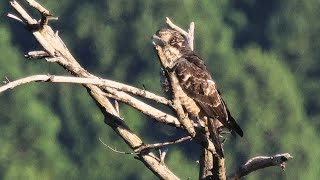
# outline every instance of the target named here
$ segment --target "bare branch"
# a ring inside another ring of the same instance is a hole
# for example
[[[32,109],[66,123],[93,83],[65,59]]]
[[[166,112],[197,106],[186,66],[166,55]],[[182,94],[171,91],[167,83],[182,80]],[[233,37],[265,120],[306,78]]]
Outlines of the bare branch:
[[[119,104],[117,100],[114,100],[114,106],[118,114],[120,114]]]
[[[49,20],[58,20],[58,18],[57,17],[53,17],[48,10],[41,5],[37,2],[33,0],[25,0],[30,4],[28,5],[34,8],[39,11],[39,12],[42,16],[40,24],[41,27],[43,27],[43,26],[48,24]]]
[[[8,89],[11,89],[17,86],[27,83],[37,81],[48,81],[58,83],[69,83],[88,84],[99,85],[130,93],[146,98],[165,105],[171,105],[170,101],[163,97],[157,95],[151,92],[131,86],[114,81],[106,79],[95,78],[91,78],[71,77],[66,76],[44,75],[32,75],[34,76],[30,76],[11,82],[10,84],[6,84],[5,86],[0,87],[0,92],[2,92]]]
[[[166,148],[162,150],[160,148],[159,150],[160,158],[159,159],[161,160],[159,160],[161,164],[164,164],[164,160],[167,154],[168,150],[168,148]]]
[[[37,2],[33,0],[26,0],[29,4],[30,6],[36,9],[41,13],[51,14],[49,12],[49,11]]]
[[[14,1],[10,1],[10,4],[19,14],[28,24],[35,24],[38,22],[30,16],[20,5],[17,1],[13,0]]]
[[[107,88],[109,93],[105,93],[106,96],[117,100],[125,103],[129,105],[147,115],[155,119],[159,122],[179,128],[181,128],[180,122],[174,117],[148,105],[145,103],[136,99],[129,95],[123,92],[114,90],[115,89]]]
[[[43,82],[66,83],[91,84],[105,86],[104,88],[112,94],[103,93],[103,94],[120,101],[128,104],[145,114],[155,119],[159,122],[167,124],[176,127],[181,128],[179,121],[174,117],[159,110],[131,96],[123,92],[116,91],[119,90],[131,92],[141,91],[140,95],[148,99],[153,100],[159,103],[169,101],[164,98],[156,95],[147,91],[113,81],[104,79],[92,78],[69,77],[65,76],[43,75],[34,75],[10,82],[0,87],[0,93],[6,90],[11,89],[17,86],[32,82]]]
[[[188,37],[189,36],[188,32],[184,31],[183,29],[172,23],[172,22],[167,16],[166,18],[166,22],[169,27],[181,33],[183,36]]]
[[[188,42],[190,47],[193,52],[194,49],[194,33],[195,27],[194,22],[191,22],[190,25],[188,32]]]
[[[179,32],[184,36],[187,38],[188,42],[189,45],[192,50],[194,49],[194,28],[195,30],[194,22],[191,22],[190,24],[190,28],[189,26],[188,32],[187,32],[178,26],[173,23],[167,16],[166,18],[166,24],[171,28]]]
[[[2,82],[5,84],[12,82],[9,80],[7,76],[5,76],[5,80]]]
[[[8,17],[18,21],[19,22],[20,22],[24,25],[26,25],[24,21],[17,16],[13,14],[9,13],[7,15]]]
[[[207,149],[203,148],[201,154],[199,162],[200,166],[199,180],[200,179],[206,180],[209,179],[226,180],[226,173],[225,164],[225,160],[224,158],[220,158],[218,155],[214,155],[209,151]]]
[[[24,9],[15,1],[11,1],[11,5],[27,23],[27,27],[47,53],[53,58],[60,57],[65,60],[62,63],[58,61],[61,66],[73,75],[78,77],[93,78],[98,78],[81,67],[81,66],[72,55],[58,35],[58,34],[54,32],[48,24],[46,24],[47,16],[42,12],[42,16],[41,23],[39,23],[28,15]],[[97,85],[87,84],[83,84],[85,88],[87,88],[89,94],[95,101],[97,105],[105,116],[105,123],[109,125],[129,146],[133,149],[140,146],[143,144],[142,140],[134,133],[130,130],[126,124],[119,116],[115,108],[108,98],[104,97],[105,89],[103,89]],[[158,177],[164,179],[179,179],[175,174],[168,169],[165,165],[158,163],[157,157],[154,153],[150,152],[145,152],[147,153],[138,155],[139,159]],[[38,28],[31,28],[33,27],[40,27]],[[108,88],[111,89],[115,88]]]
[[[46,57],[45,60],[50,63],[55,63],[56,62],[61,64],[66,65],[68,64],[66,60],[62,57]]]
[[[46,81],[51,78],[47,76],[49,75],[34,75],[36,76],[31,76],[14,81],[10,82],[9,82],[4,85],[0,87],[0,93],[5,91],[9,89],[12,89],[17,86],[32,82],[41,81]]]
[[[47,52],[43,51],[30,51],[32,52],[27,52],[29,53],[25,55],[25,58],[32,59],[40,59],[48,57],[50,57],[50,56]]]
[[[113,88],[119,90],[143,97],[147,99],[149,99],[155,101],[155,102],[170,106],[172,105],[171,101],[163,97],[157,95],[151,92],[131,86],[124,84],[120,83],[110,80],[102,79],[104,88],[107,87]]]
[[[273,166],[280,166],[284,171],[285,166],[285,162],[293,158],[289,153],[286,153],[282,154],[277,154],[273,156],[261,156],[255,157],[249,160],[243,165],[235,172],[231,174],[228,178],[230,180],[237,180],[245,176],[254,171],[268,167]]]
[[[102,141],[100,137],[99,140],[103,145],[107,147],[111,150],[116,153],[123,154],[125,154],[136,155],[140,153],[131,152],[127,152],[119,151],[114,148],[111,147]]]
[[[165,146],[179,143],[189,140],[193,139],[192,138],[191,136],[187,136],[185,137],[184,137],[174,140],[166,142],[161,143],[149,144],[142,145],[142,146],[136,149],[135,148],[135,152],[141,152],[145,150],[146,149],[157,148]]]

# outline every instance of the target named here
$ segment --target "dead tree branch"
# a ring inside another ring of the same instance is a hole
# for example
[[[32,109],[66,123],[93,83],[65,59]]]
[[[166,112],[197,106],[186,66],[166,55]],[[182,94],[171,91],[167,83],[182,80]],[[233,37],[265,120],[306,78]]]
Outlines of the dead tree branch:
[[[277,154],[273,156],[261,156],[255,157],[249,160],[243,165],[236,170],[236,171],[229,176],[228,175],[228,180],[236,180],[240,179],[245,176],[254,171],[268,167],[275,166],[280,166],[284,171],[285,167],[285,163],[289,160],[293,158],[289,153],[285,153],[283,154]]]
[[[189,27],[188,32],[187,32],[178,26],[173,23],[167,16],[166,18],[166,22],[169,27],[179,32],[184,36],[187,38],[189,46],[190,46],[191,50],[194,50],[194,31],[195,27],[194,22],[191,22]]]
[[[26,27],[33,35],[47,53],[52,58],[65,69],[73,75],[78,77],[93,78],[99,79],[82,68],[69,51],[57,33],[55,33],[47,23],[49,14],[46,10],[45,13],[36,1],[28,1],[30,6],[35,8],[42,15],[41,23],[39,23],[33,18],[15,1],[11,1],[10,3],[22,19],[22,21],[26,22]],[[126,124],[120,117],[117,110],[105,95],[107,88],[103,88],[99,86],[90,84],[84,84],[90,95],[94,100],[105,116],[105,123],[109,125],[132,149],[139,147],[143,144],[142,140],[128,128]],[[169,170],[164,164],[159,163],[157,156],[151,152],[147,152],[143,154],[139,154],[138,157],[151,171],[161,179],[179,179],[176,175]]]
[[[126,152],[117,150],[114,148],[113,148],[107,144],[102,141],[100,137],[99,140],[103,145],[107,147],[111,150],[116,153],[123,154],[136,155],[139,153],[130,152]]]
[[[171,145],[183,142],[189,140],[193,139],[192,138],[191,136],[188,136],[184,137],[171,141],[160,143],[150,144],[146,144],[136,149],[135,148],[135,152],[141,152],[147,149],[151,149],[158,148],[169,145]]]
[[[65,76],[47,75],[35,75],[27,77],[26,77],[16,81],[14,81],[5,85],[0,87],[0,93],[8,89],[11,89],[15,87],[26,83],[40,81],[48,81],[56,83],[67,83],[86,84],[90,84],[95,85],[104,86],[104,88],[110,88],[140,96],[147,99],[152,100],[158,103],[171,106],[169,105],[173,104],[167,99],[163,97],[157,95],[151,92],[128,85],[114,81],[106,79],[97,78],[93,78],[71,77]]]
[[[107,147],[113,151],[117,153],[123,154],[127,154],[136,155],[144,152],[145,150],[150,149],[155,149],[170,145],[176,144],[189,140],[193,139],[192,138],[191,136],[187,136],[185,137],[184,137],[174,140],[161,143],[147,144],[145,144],[138,148],[133,151],[135,152],[129,152],[119,151],[114,148],[111,147],[102,141],[101,138],[99,138],[100,142]],[[160,158],[161,160],[161,157]]]
[[[27,77],[14,81],[10,82],[6,82],[6,84],[0,87],[0,93],[13,88],[17,86],[32,82],[42,82],[65,83],[90,84],[95,85],[104,86],[104,88],[110,88],[109,91],[112,91],[112,94],[105,93],[104,95],[118,100],[122,102],[130,105],[145,114],[153,118],[159,122],[178,128],[182,128],[179,122],[176,118],[169,114],[163,112],[123,92],[128,92],[133,94],[138,95],[147,99],[153,100],[158,103],[161,103],[167,105],[171,104],[167,99],[150,92],[127,85],[110,80],[104,79],[91,78],[71,77],[62,76],[46,75],[35,75]]]

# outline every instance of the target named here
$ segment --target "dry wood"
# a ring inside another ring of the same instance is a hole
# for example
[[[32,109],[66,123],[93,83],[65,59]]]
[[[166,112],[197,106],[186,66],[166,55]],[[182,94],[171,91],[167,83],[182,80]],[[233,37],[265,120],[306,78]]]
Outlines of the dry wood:
[[[57,58],[57,62],[64,68],[74,76],[90,78],[98,78],[88,72],[83,68],[80,65],[71,54],[68,50],[63,42],[60,38],[57,33],[54,33],[50,26],[45,23],[41,24],[41,25],[38,29],[30,28],[39,25],[35,19],[31,18],[27,12],[15,1],[11,1],[10,4],[17,12],[27,24],[27,29],[29,29],[36,39],[44,49],[50,56],[52,58]],[[87,88],[90,95],[94,100],[105,116],[105,123],[107,124],[133,149],[140,147],[143,143],[141,139],[129,129],[125,122],[121,119],[116,109],[113,105],[108,98],[105,97],[105,90],[100,87],[96,85],[88,84],[83,85]],[[156,155],[151,152],[146,152],[148,153],[138,155],[139,159],[157,176],[162,179],[179,179],[176,175],[169,170],[165,165],[161,163],[157,160]],[[34,7],[41,13],[42,17],[42,23],[46,15],[42,11],[43,9],[34,1],[29,1],[30,6]]]
[[[164,142],[162,143],[146,144],[136,149],[135,152],[141,152],[147,149],[159,148],[164,146],[171,145],[183,142],[184,141],[191,140],[192,138],[191,136],[188,136],[184,137],[171,141]]]
[[[285,165],[285,163],[289,160],[293,158],[289,153],[286,153],[282,154],[277,154],[273,156],[258,156],[253,158],[249,160],[243,165],[240,167],[233,173],[228,177],[228,180],[238,180],[252,172],[257,170],[272,166],[280,166],[284,171]]]
[[[148,99],[153,100],[158,103],[161,103],[167,105],[172,104],[168,100],[162,97],[150,92],[117,82],[111,80],[103,79],[92,78],[70,77],[63,76],[45,75],[35,75],[27,77],[14,81],[10,82],[6,82],[6,84],[0,87],[0,93],[9,89],[11,89],[17,86],[32,82],[42,82],[65,83],[90,84],[104,86],[104,90],[106,88],[115,88],[113,89],[109,89],[109,93],[111,90],[114,94],[104,94],[125,103],[130,105],[145,114],[153,118],[159,122],[164,123],[173,127],[182,128],[179,121],[171,115],[163,112],[123,92],[128,92],[137,95],[141,96]]]

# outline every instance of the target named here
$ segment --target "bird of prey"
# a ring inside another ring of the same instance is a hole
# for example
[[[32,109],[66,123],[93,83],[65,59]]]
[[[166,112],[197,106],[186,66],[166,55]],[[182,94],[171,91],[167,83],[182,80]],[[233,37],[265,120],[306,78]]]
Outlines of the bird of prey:
[[[243,131],[231,115],[225,103],[220,94],[214,81],[202,59],[190,48],[186,37],[177,31],[169,28],[164,28],[157,31],[153,38],[162,49],[165,55],[167,63],[162,64],[163,68],[161,72],[162,78],[162,84],[164,91],[168,94],[172,95],[172,88],[168,76],[168,72],[174,72],[174,73],[178,80],[177,96],[183,107],[187,113],[201,120],[208,119],[213,127],[213,136],[213,141],[217,141],[221,127],[227,128],[233,135],[237,134],[242,137],[243,135]],[[217,152],[222,149],[220,142],[216,142],[215,145],[218,144],[216,148]]]

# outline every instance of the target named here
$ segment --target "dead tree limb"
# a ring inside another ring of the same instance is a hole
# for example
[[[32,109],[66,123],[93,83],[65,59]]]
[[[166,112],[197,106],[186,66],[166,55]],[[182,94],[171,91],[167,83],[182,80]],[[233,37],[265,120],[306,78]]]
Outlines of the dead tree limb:
[[[228,180],[236,180],[240,179],[245,176],[254,171],[268,167],[275,166],[280,166],[284,171],[285,165],[285,163],[289,160],[293,158],[289,153],[286,153],[282,154],[277,154],[273,156],[258,156],[253,158],[249,160],[243,165],[236,170],[235,172],[228,176]]]
[[[147,149],[151,149],[158,148],[165,146],[179,143],[189,140],[193,139],[192,138],[191,136],[187,136],[174,140],[161,143],[147,144],[144,145],[135,150],[135,152],[141,152]]]
[[[29,5],[39,11],[42,17],[41,23],[39,23],[33,18],[15,1],[9,2],[26,24],[26,28],[30,31],[47,53],[52,58],[65,69],[73,75],[78,77],[93,78],[98,78],[87,71],[79,64],[69,51],[57,33],[55,33],[47,23],[48,21],[49,11],[44,11],[44,8],[34,1],[29,0]],[[140,147],[143,143],[141,139],[129,129],[125,122],[120,117],[117,110],[108,98],[106,98],[104,94],[107,88],[102,88],[96,85],[88,84],[84,84],[90,95],[94,100],[105,116],[105,122],[133,149]],[[179,179],[176,175],[169,170],[166,166],[158,161],[156,155],[151,152],[147,152],[143,154],[139,154],[138,157],[151,171],[161,179]]]
[[[112,88],[108,90],[113,92],[113,94],[103,93],[107,96],[122,102],[130,105],[145,114],[153,118],[157,121],[174,127],[182,129],[180,122],[176,118],[169,114],[163,112],[145,103],[138,99],[123,92],[128,92],[154,101],[161,104],[170,105],[170,101],[163,97],[154,94],[145,90],[140,89],[127,85],[110,80],[105,79],[74,77],[61,76],[49,75],[35,75],[27,77],[21,79],[10,82],[4,81],[6,84],[0,87],[0,93],[9,89],[15,88],[17,86],[32,82],[42,82],[65,83],[90,84],[94,85],[103,86],[105,90],[105,88]],[[114,88],[114,90],[111,89]]]

